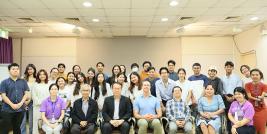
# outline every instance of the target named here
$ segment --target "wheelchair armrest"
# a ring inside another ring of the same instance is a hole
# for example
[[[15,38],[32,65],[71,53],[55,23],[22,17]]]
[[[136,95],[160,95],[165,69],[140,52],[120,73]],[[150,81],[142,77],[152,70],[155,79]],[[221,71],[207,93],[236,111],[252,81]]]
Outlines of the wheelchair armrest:
[[[38,119],[38,129],[42,129],[43,121],[42,119]]]
[[[130,117],[132,118],[129,118],[128,122],[133,126],[137,125],[136,124],[136,119],[134,117]]]

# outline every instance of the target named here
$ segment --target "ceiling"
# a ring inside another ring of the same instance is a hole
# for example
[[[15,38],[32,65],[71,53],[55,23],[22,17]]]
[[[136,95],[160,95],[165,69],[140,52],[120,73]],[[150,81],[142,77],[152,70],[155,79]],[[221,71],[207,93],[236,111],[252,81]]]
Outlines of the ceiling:
[[[266,21],[267,17],[267,0],[176,0],[180,3],[174,7],[169,6],[170,0],[0,0],[0,28],[6,29],[10,31],[10,36],[15,37],[66,37],[70,36],[89,37],[111,37],[132,36],[155,37],[167,37],[190,36],[204,36],[208,35],[217,36],[233,35],[239,32],[247,30]],[[86,7],[82,5],[86,1],[92,2],[92,7]],[[73,25],[78,26],[79,34],[73,32]],[[253,17],[258,17],[258,20],[249,20]],[[168,18],[168,21],[161,21],[162,18]],[[93,22],[92,19],[99,19],[99,22]],[[32,34],[27,30],[32,29]],[[72,19],[79,19],[79,21],[72,20]],[[71,17],[71,20],[66,19]],[[230,19],[225,18],[230,17]]]

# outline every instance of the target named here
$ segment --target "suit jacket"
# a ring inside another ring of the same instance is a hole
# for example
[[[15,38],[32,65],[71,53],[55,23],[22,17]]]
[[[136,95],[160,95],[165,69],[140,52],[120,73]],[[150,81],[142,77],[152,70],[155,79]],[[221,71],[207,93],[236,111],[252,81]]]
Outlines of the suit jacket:
[[[123,120],[128,121],[129,118],[132,117],[132,105],[130,99],[124,96],[121,96],[119,104],[119,119],[125,119]],[[102,115],[104,119],[105,122],[108,122],[113,119],[114,113],[114,106],[115,108],[114,100],[114,96],[110,96],[105,99],[102,111]]]
[[[79,99],[74,102],[73,108],[71,112],[71,116],[73,123],[80,124],[81,121],[87,121],[89,123],[96,123],[96,122],[98,115],[98,106],[96,101],[90,98],[89,99],[88,104],[89,102],[88,107],[87,114],[85,115],[82,109],[82,98]]]

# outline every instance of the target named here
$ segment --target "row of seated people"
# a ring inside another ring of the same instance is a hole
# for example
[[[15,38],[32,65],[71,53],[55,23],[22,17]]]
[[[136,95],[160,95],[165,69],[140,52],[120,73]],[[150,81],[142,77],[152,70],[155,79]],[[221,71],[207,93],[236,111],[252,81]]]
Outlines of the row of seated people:
[[[213,134],[218,133],[221,126],[221,118],[225,108],[222,97],[214,94],[214,88],[210,84],[205,88],[203,96],[199,99],[197,107],[199,116],[192,118],[191,114],[191,110],[187,104],[181,99],[182,90],[180,86],[175,86],[172,91],[173,99],[167,101],[165,110],[161,110],[160,102],[157,98],[151,95],[150,90],[151,86],[149,81],[142,81],[142,88],[143,94],[135,99],[133,103],[131,101],[128,97],[121,95],[122,85],[116,82],[112,84],[113,95],[109,97],[105,98],[102,111],[98,111],[98,105],[96,101],[90,98],[91,86],[85,84],[81,86],[81,90],[82,98],[75,101],[71,112],[71,124],[70,133],[75,134],[80,132],[91,134],[96,132],[98,127],[97,120],[99,117],[103,120],[100,124],[100,129],[103,134],[110,134],[115,129],[119,130],[121,134],[128,134],[131,127],[130,120],[133,116],[137,123],[132,123],[138,127],[138,134],[143,134],[147,133],[148,128],[152,129],[155,134],[160,134],[164,133],[164,128],[163,130],[161,119],[163,115],[167,118],[169,126],[166,130],[168,133],[172,134],[176,133],[178,129],[183,129],[186,134],[194,133],[193,130],[194,125],[201,128],[202,133],[207,134]],[[231,133],[246,134],[251,134],[255,133],[255,129],[253,125],[254,108],[250,102],[249,102],[244,88],[240,87],[234,88],[234,96],[235,100],[231,105],[228,113],[228,117],[232,123],[231,128]],[[52,133],[59,134],[63,126],[62,124],[66,108],[66,105],[63,100],[59,97],[57,95],[59,89],[56,84],[51,84],[49,88],[50,96],[42,102],[40,110],[43,122],[42,129],[48,134]]]

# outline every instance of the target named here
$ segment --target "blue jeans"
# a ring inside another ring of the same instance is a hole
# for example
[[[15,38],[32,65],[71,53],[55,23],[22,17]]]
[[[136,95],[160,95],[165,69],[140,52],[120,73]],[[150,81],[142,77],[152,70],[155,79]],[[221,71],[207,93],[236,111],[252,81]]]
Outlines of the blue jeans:
[[[29,134],[32,134],[33,118],[33,108],[31,105],[29,108],[25,113],[22,121],[21,125],[20,129],[21,127],[21,134],[27,134],[26,128],[27,120],[27,112],[29,115]]]

